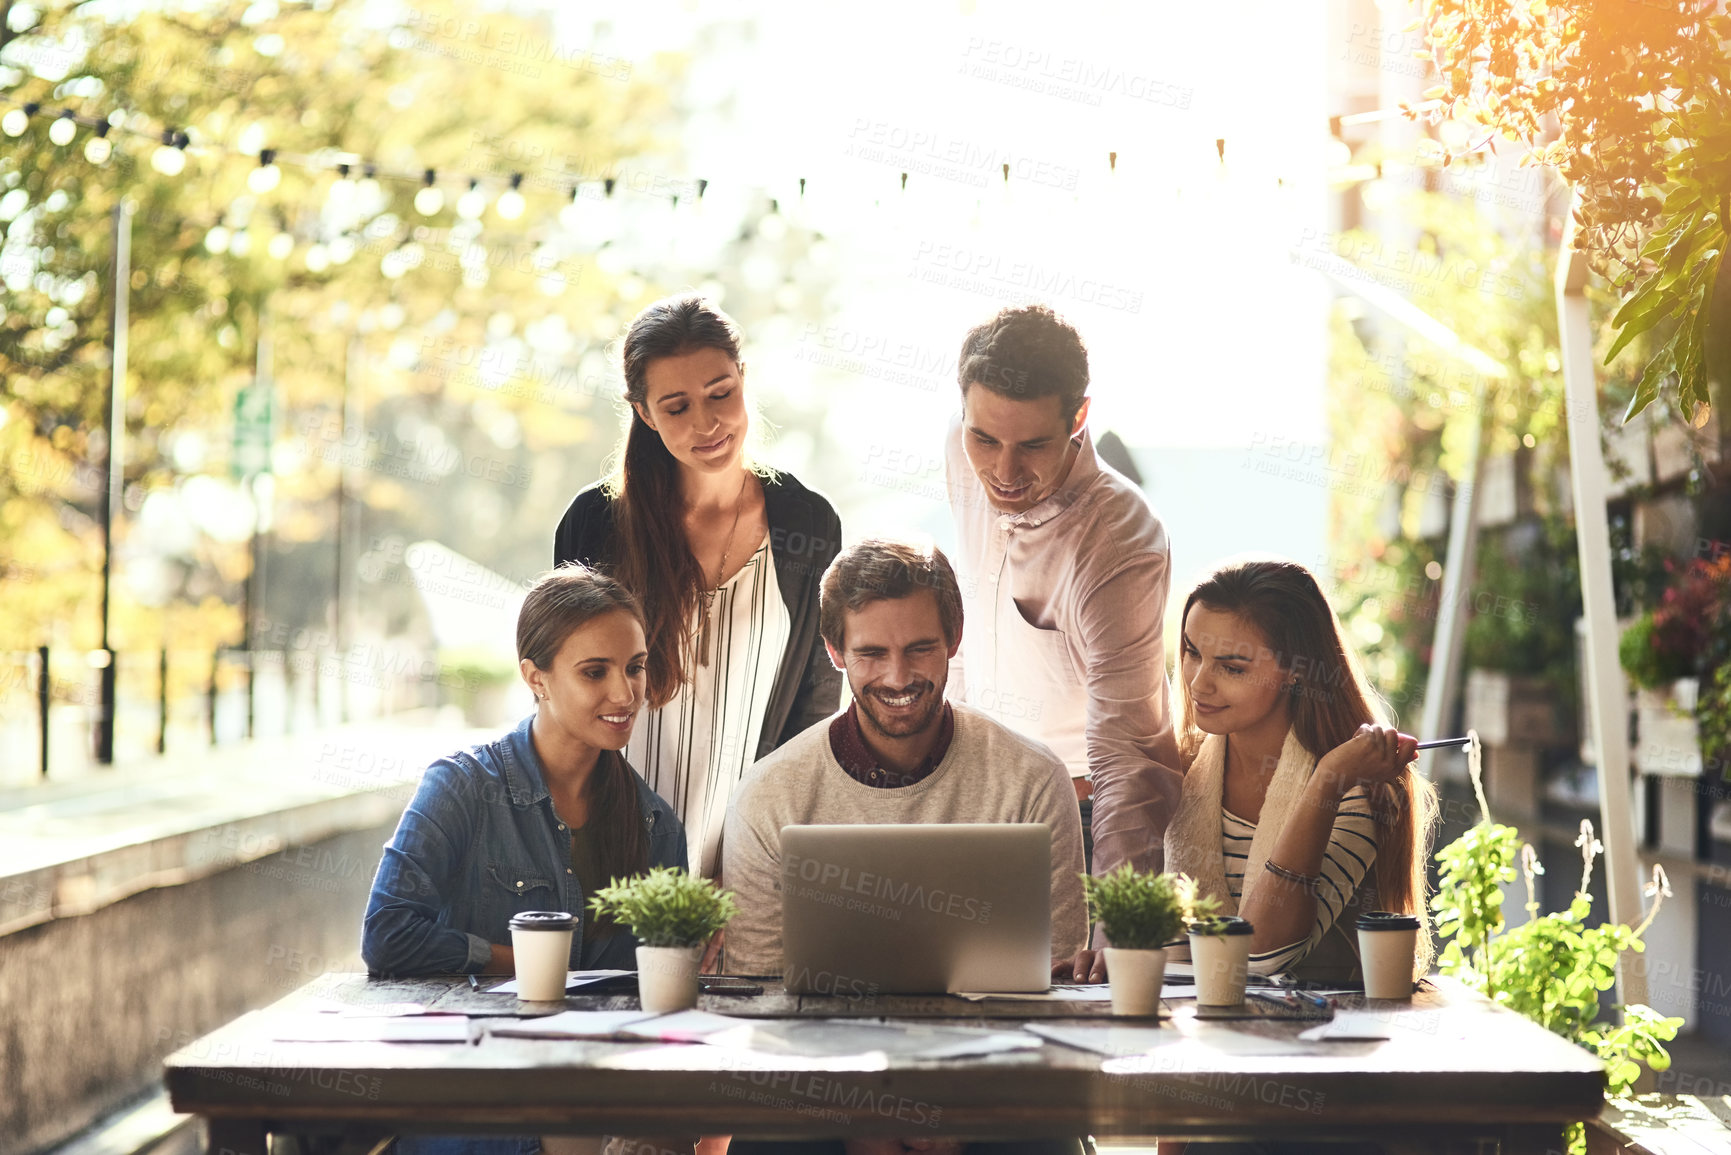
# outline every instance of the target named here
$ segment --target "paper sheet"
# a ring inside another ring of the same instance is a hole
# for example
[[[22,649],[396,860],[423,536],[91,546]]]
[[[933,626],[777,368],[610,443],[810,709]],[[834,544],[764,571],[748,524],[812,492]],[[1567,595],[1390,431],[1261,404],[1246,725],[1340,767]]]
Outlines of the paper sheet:
[[[1039,1040],[1019,1031],[1000,1031],[974,1028],[841,1020],[808,1019],[759,1021],[738,1030],[712,1035],[703,1040],[710,1045],[768,1054],[830,1058],[877,1055],[907,1059],[945,1059],[1037,1048]]]
[[[640,1011],[594,1011],[572,1010],[545,1017],[499,1023],[488,1028],[488,1034],[510,1037],[567,1039],[609,1039],[638,1037],[622,1034],[623,1027],[655,1017]]]
[[[1047,992],[1025,993],[953,992],[958,997],[972,1001],[1000,1000],[1011,1001],[1110,1001],[1110,987],[1104,984],[1054,984]]]
[[[1305,1049],[1289,1041],[1267,1038],[1215,1024],[1204,1030],[1185,1030],[1163,1027],[1025,1024],[1024,1029],[1047,1040],[1102,1055],[1118,1058],[1145,1056],[1163,1048],[1177,1046],[1234,1055],[1278,1055],[1302,1053]]]
[[[585,986],[600,983],[626,975],[632,975],[637,972],[626,970],[574,970],[568,972],[565,991],[569,994]],[[487,989],[486,993],[518,994],[518,987],[516,978]]]
[[[275,1029],[273,1039],[284,1042],[331,1042],[468,1043],[471,1037],[469,1017],[462,1015],[424,1015],[404,1017],[352,1018],[323,1016],[311,1021],[291,1022]]]
[[[1338,1010],[1333,1020],[1308,1029],[1300,1033],[1299,1038],[1308,1041],[1380,1041],[1392,1038],[1392,1027],[1387,1015],[1351,1010]]]
[[[692,1009],[666,1015],[640,1018],[637,1022],[620,1027],[620,1037],[668,1042],[701,1042],[718,1033],[752,1025],[752,1020]]]

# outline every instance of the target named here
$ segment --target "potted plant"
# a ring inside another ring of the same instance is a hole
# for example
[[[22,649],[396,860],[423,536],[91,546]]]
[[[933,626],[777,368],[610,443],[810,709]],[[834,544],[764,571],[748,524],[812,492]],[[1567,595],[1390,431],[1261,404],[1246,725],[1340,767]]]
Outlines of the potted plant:
[[[1127,863],[1103,877],[1081,876],[1091,920],[1099,924],[1108,943],[1105,953],[1113,1010],[1115,1014],[1157,1015],[1166,959],[1164,946],[1175,939],[1186,924],[1199,916],[1214,913],[1218,903],[1212,898],[1198,898],[1193,881],[1187,875],[1138,871]]]
[[[1638,723],[1635,762],[1646,773],[1698,776],[1703,764],[1702,736],[1719,734],[1719,711],[1726,687],[1731,685],[1726,668],[1731,657],[1731,554],[1696,559],[1678,571],[1656,605],[1636,619],[1619,640],[1619,661],[1635,686]]]
[[[1200,1006],[1230,1006],[1243,1004],[1248,972],[1249,947],[1254,928],[1247,920],[1236,916],[1214,914],[1190,923],[1188,929],[1191,956]]]
[[[640,1000],[644,1011],[659,1014],[693,1007],[697,1001],[699,961],[704,944],[732,918],[737,910],[732,892],[721,891],[712,880],[693,876],[676,867],[653,867],[645,874],[622,881],[615,879],[610,886],[598,890],[588,904],[596,916],[609,917],[628,927],[640,941],[636,949]]]

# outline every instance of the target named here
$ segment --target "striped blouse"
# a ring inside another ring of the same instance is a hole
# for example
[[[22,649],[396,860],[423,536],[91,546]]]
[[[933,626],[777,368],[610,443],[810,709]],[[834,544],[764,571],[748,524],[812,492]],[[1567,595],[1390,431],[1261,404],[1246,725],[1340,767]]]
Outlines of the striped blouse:
[[[671,805],[685,826],[692,871],[714,878],[718,870],[721,832],[732,790],[750,766],[764,721],[775,676],[791,635],[791,616],[781,597],[768,535],[743,568],[718,589],[709,607],[708,662],[688,664],[686,681],[671,700],[657,710],[646,711],[627,747],[627,758],[652,788]]]
[[[1321,866],[1316,891],[1316,920],[1307,939],[1272,951],[1250,955],[1250,969],[1255,973],[1268,974],[1286,970],[1303,959],[1321,940],[1366,876],[1375,856],[1376,844],[1370,797],[1365,789],[1359,787],[1343,798]],[[1222,807],[1222,846],[1227,886],[1235,903],[1241,900],[1249,849],[1257,827]]]
[[[1376,853],[1375,829],[1369,793],[1362,787],[1347,794],[1342,800],[1319,873],[1315,922],[1307,938],[1272,951],[1251,954],[1249,962],[1251,973],[1270,974],[1288,970],[1304,959],[1322,939],[1367,875]],[[1224,878],[1235,907],[1242,900],[1245,870],[1257,825],[1236,815],[1222,806],[1222,851],[1224,862]],[[1188,960],[1188,939],[1183,938],[1167,946],[1178,953],[1169,957]]]

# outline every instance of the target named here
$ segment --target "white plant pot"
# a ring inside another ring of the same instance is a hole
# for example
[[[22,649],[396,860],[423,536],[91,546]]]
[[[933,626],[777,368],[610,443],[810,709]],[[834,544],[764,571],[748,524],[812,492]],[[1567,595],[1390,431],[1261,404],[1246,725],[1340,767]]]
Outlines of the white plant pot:
[[[1244,1003],[1251,935],[1216,935],[1192,933],[1189,938],[1197,992],[1197,1001],[1199,1006],[1235,1006]]]
[[[1105,954],[1113,1014],[1153,1016],[1158,1014],[1166,959],[1165,949],[1139,950],[1105,947]]]
[[[696,1005],[699,987],[698,978],[702,947],[653,947],[640,945],[636,949],[640,1001],[643,1011],[653,1014],[664,1014],[691,1008]]]

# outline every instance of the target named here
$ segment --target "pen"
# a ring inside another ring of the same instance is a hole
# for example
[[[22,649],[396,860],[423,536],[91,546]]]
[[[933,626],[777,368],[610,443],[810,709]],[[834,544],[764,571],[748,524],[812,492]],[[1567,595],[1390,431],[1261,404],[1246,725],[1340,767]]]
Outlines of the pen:
[[[1419,750],[1438,748],[1456,747],[1468,745],[1470,739],[1466,737],[1459,738],[1437,739],[1417,743],[1415,748]]]
[[[472,973],[468,975],[468,979],[471,989],[475,991],[480,991],[481,987],[477,976]]]
[[[1285,997],[1290,1001],[1295,1002],[1301,999],[1317,1007],[1326,1008],[1331,1005],[1330,1000],[1321,996],[1298,990],[1288,990]]]

